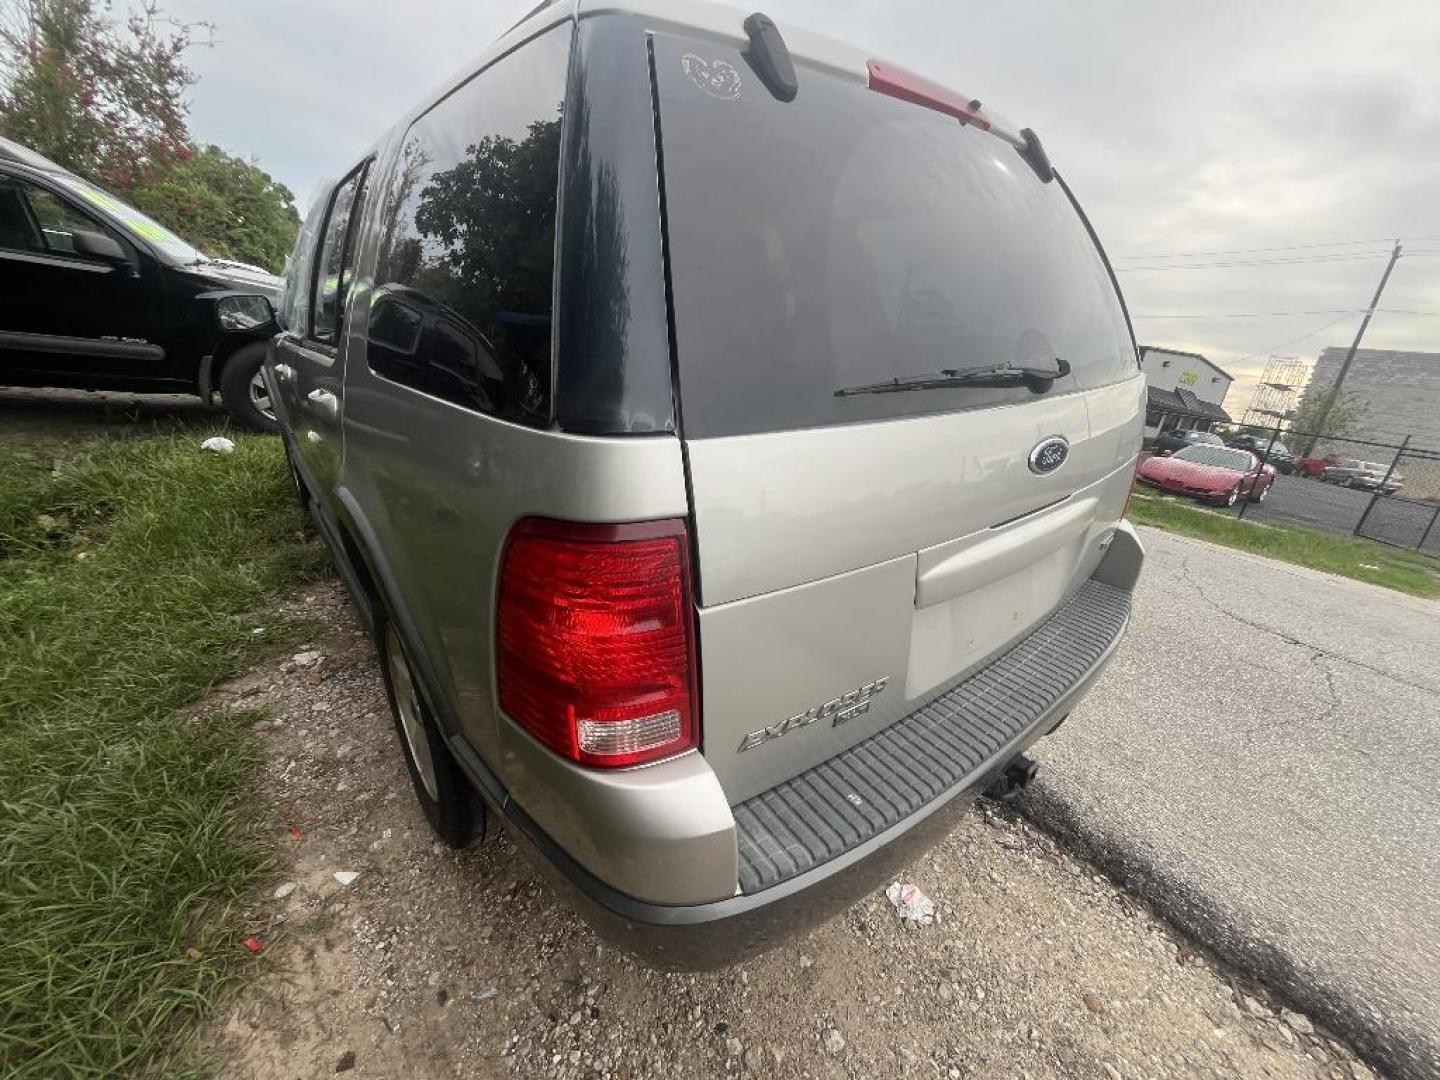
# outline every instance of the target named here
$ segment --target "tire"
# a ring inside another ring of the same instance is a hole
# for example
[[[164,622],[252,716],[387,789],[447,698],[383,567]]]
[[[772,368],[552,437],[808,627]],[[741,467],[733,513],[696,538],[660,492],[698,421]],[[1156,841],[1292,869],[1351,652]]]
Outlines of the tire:
[[[1240,498],[1240,485],[1238,482],[1230,491],[1227,496],[1222,505],[1227,508],[1234,507]]]
[[[443,842],[453,849],[465,848],[473,841],[483,817],[475,796],[447,746],[419,687],[412,665],[392,621],[383,617],[377,635],[382,673],[397,736],[417,799],[428,822]]]
[[[266,352],[265,342],[255,342],[241,347],[230,356],[222,368],[220,379],[220,389],[223,402],[231,417],[241,426],[256,431],[275,433],[279,432],[279,424],[269,400],[269,394],[260,372]]]
[[[1249,497],[1251,502],[1256,503],[1263,503],[1266,499],[1273,485],[1266,485],[1259,490],[1258,494],[1253,494]]]

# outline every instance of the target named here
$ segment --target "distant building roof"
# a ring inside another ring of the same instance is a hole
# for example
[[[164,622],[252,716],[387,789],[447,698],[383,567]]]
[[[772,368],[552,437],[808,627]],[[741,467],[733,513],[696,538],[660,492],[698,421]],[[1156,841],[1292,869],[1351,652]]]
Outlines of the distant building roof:
[[[1199,398],[1192,392],[1183,388],[1171,391],[1149,387],[1147,391],[1147,411],[1151,410],[1213,420],[1225,423],[1233,423],[1232,418],[1222,407]]]
[[[1232,382],[1234,382],[1234,377],[1208,358],[1201,354],[1161,346],[1145,345],[1140,345],[1139,349],[1142,355],[1148,350],[1152,350],[1168,353],[1173,355],[1190,357],[1201,361]]]

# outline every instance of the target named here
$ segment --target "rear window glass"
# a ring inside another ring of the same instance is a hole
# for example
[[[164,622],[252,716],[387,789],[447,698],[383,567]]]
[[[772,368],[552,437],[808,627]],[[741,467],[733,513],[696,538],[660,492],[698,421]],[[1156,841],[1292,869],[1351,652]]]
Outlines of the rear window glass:
[[[1251,469],[1253,463],[1250,453],[1232,449],[1207,445],[1191,445],[1174,454],[1174,459],[1187,461],[1245,472]]]
[[[1047,391],[1055,395],[1118,381],[1137,372],[1134,348],[1113,284],[1092,239],[1058,183],[1044,184],[1008,144],[948,117],[871,91],[864,84],[800,65],[798,97],[786,104],[771,96],[733,46],[660,35],[655,50],[682,419],[687,436],[731,435],[910,416],[1032,400],[1026,387],[943,389],[836,397],[836,389],[1000,362],[1047,367],[1062,357],[1073,371]]]

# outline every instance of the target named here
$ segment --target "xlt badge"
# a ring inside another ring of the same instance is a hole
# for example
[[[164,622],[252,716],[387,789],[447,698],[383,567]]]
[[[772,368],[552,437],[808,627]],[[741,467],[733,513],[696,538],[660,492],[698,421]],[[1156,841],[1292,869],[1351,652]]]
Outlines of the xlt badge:
[[[838,726],[869,711],[871,700],[886,689],[890,676],[883,676],[830,701],[745,735],[740,744],[737,753],[745,751],[782,736],[793,730],[810,725],[823,718],[831,718],[833,727]]]

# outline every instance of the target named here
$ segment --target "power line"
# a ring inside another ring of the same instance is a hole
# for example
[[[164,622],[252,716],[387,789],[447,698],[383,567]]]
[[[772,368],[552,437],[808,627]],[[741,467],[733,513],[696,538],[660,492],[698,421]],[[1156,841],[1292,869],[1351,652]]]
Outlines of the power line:
[[[1121,259],[1183,258],[1304,250],[1331,247],[1341,247],[1374,244],[1389,244],[1393,242],[1392,237],[1374,240],[1342,241],[1283,246],[1170,253],[1160,253],[1116,256]],[[1433,242],[1423,240],[1414,242]]]
[[[1159,271],[1271,266],[1378,260],[1384,254],[1377,253],[1338,254],[1323,256],[1312,256],[1263,260],[1238,260],[1203,263],[1115,267],[1117,273],[1137,271]]]
[[[1416,316],[1427,316],[1440,317],[1440,312],[1432,311],[1423,311],[1399,309],[1390,309],[1378,308],[1377,312],[1389,314]]]
[[[1314,336],[1357,313],[1352,310],[1302,335],[1243,356],[1228,362],[1233,365],[1260,355],[1273,353]]]
[[[1315,310],[1267,312],[1225,313],[1207,313],[1201,314],[1179,313],[1154,314],[1132,313],[1132,318],[1167,319],[1191,319],[1206,320],[1291,316],[1304,315],[1333,314],[1348,314],[1357,312],[1362,309],[1319,309]]]

